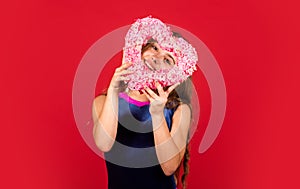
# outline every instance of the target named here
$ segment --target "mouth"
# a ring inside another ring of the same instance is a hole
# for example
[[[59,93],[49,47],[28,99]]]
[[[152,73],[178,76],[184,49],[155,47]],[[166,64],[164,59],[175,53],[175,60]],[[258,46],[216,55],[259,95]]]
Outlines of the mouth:
[[[155,71],[156,69],[152,67],[150,63],[145,59],[143,61],[146,66],[152,71]]]

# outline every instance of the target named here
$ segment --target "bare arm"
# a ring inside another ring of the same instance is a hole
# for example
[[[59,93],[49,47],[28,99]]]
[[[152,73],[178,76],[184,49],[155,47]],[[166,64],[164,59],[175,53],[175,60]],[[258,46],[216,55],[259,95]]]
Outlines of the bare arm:
[[[176,170],[180,164],[185,152],[188,131],[190,124],[190,117],[191,113],[189,107],[185,104],[179,106],[173,116],[173,120],[171,132],[170,133],[165,119],[164,114],[152,116],[153,126],[158,127],[154,132],[154,136],[157,156],[161,165],[162,169],[166,175],[172,175]]]
[[[159,92],[159,95],[157,95],[152,91],[150,89],[146,89],[147,93],[146,93],[151,103],[150,106],[150,111],[152,118],[153,129],[156,153],[162,169],[166,175],[172,175],[176,170],[180,164],[185,152],[187,137],[191,119],[191,112],[189,107],[185,104],[180,105],[175,112],[173,116],[172,126],[171,133],[169,130],[165,118],[163,111],[167,98],[169,94],[177,85],[170,87],[168,91],[163,91],[162,87],[158,84],[157,88]]]
[[[117,68],[112,79],[106,95],[105,97],[104,95],[96,97],[93,103],[92,113],[94,122],[93,133],[94,139],[97,146],[101,151],[106,152],[110,150],[115,140],[117,132],[118,118],[118,100],[120,80],[121,81],[127,80],[126,75],[130,74],[126,69],[132,64],[123,64],[121,67]]]

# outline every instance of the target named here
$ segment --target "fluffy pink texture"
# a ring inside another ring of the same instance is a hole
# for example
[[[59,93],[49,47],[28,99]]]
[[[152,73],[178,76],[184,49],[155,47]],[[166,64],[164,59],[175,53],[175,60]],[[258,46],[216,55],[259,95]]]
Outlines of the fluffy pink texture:
[[[196,69],[196,65],[198,58],[196,50],[186,41],[182,38],[179,38],[172,36],[172,31],[162,22],[158,19],[150,17],[139,19],[132,25],[127,34],[125,38],[125,46],[123,49],[124,62],[131,62],[134,64],[128,69],[134,71],[134,74],[128,76],[130,79],[128,83],[128,88],[134,90],[140,90],[147,86],[154,89],[155,87],[155,81],[157,81],[163,86],[169,86],[179,82],[182,82],[192,75]],[[143,62],[141,58],[141,54],[142,46],[148,42],[151,38],[157,41],[157,42],[161,48],[168,51],[172,54],[176,61],[175,66],[170,69],[164,69],[153,71],[148,68]]]

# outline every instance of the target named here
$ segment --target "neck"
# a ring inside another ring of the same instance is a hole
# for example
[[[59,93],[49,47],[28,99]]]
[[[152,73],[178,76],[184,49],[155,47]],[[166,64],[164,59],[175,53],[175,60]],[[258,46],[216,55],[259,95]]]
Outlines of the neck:
[[[129,90],[128,95],[130,97],[133,99],[134,99],[141,102],[145,102],[149,101],[145,94],[140,94],[140,92],[136,90]]]

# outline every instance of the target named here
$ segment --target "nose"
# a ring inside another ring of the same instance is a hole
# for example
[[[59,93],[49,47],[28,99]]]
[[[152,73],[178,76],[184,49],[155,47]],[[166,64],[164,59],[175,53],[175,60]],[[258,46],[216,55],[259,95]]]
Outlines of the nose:
[[[163,58],[161,57],[154,56],[150,58],[152,59],[151,60],[154,64],[155,65],[159,68],[160,68],[160,67],[163,63]]]
[[[152,61],[156,64],[162,64],[164,60],[165,54],[166,53],[161,52],[157,52],[156,54],[152,56]]]
[[[157,57],[153,56],[154,57],[151,57],[152,62],[155,64],[159,64],[160,62],[160,61]]]

